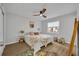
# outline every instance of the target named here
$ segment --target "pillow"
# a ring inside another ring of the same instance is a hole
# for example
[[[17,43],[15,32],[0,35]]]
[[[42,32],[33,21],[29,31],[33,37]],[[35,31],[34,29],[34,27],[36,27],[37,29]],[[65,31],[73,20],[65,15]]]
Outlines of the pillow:
[[[39,32],[34,32],[34,35],[39,35]]]
[[[34,35],[34,33],[33,32],[29,32],[29,35]]]

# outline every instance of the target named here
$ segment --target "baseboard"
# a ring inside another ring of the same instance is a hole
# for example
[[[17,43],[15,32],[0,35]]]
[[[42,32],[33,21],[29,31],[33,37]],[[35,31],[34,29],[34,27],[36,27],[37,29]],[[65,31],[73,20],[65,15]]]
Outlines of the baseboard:
[[[6,45],[0,47],[0,56],[2,56],[5,46]]]
[[[5,43],[5,45],[14,44],[12,43],[17,43],[19,41],[17,41],[13,42]]]
[[[65,42],[69,44],[71,43],[69,42]],[[77,46],[77,44],[73,44],[76,46]]]

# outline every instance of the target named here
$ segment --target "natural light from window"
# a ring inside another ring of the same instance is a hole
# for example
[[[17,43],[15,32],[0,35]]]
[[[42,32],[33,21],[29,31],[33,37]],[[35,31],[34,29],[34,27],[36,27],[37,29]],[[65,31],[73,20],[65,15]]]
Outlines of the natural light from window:
[[[59,21],[55,21],[53,22],[49,22],[48,25],[48,32],[52,32],[50,33],[54,32],[58,32],[59,26]]]

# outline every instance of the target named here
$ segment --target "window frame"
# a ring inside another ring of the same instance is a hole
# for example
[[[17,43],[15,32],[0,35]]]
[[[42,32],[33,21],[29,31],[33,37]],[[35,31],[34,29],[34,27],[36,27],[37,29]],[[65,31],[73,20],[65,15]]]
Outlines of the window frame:
[[[59,32],[60,22],[61,21],[51,21],[53,22],[48,22],[47,25],[47,33],[58,33]],[[49,24],[53,23],[53,24],[57,22],[59,24],[55,26],[56,25],[50,27],[57,27],[58,29],[58,31],[57,32],[51,31],[48,30],[49,26],[48,24],[51,23]]]

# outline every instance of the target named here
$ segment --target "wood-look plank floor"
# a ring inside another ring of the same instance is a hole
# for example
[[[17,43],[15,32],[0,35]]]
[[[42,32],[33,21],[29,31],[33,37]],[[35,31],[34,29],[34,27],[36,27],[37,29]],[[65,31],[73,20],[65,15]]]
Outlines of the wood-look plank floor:
[[[52,43],[54,44],[50,43],[46,46],[48,47],[41,47],[41,50],[40,50],[35,54],[38,55],[42,52],[46,54],[45,56],[66,56],[67,54],[66,53],[68,48],[68,44],[65,45],[65,46],[61,44],[54,42]],[[76,56],[76,51],[75,46],[72,53],[72,56]]]
[[[6,45],[5,50],[4,48],[3,56],[16,56],[16,55],[29,49],[32,49],[25,43],[13,43],[15,44]]]
[[[31,50],[30,46],[28,44],[24,43],[13,43],[15,44],[6,45],[5,50],[4,48],[3,56],[16,56],[18,54],[28,50]],[[54,50],[54,53],[56,49],[57,51],[57,47],[53,47],[56,45],[50,44],[46,47],[41,47],[41,50],[37,52],[37,53],[41,51],[46,51],[50,52],[51,50],[52,53],[49,53],[48,56],[50,55],[53,56],[54,55],[55,56],[53,53]],[[61,50],[61,49],[62,48],[58,49]],[[63,49],[62,51],[64,52]],[[60,54],[59,53],[59,55],[60,55]]]

